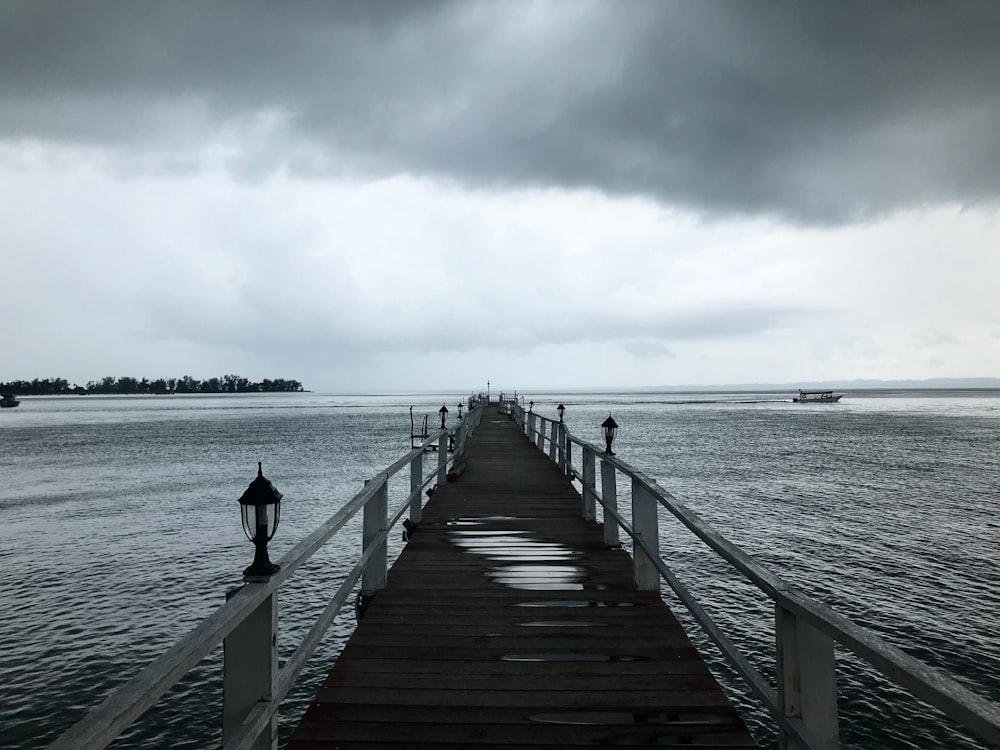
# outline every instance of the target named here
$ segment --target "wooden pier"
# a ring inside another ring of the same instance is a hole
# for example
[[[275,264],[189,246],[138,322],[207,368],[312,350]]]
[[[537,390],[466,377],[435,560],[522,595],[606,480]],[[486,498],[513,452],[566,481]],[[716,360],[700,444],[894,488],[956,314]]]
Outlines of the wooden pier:
[[[289,742],[288,750],[318,750],[322,748],[500,748],[668,746],[754,747],[751,736],[658,592],[635,590],[632,558],[619,547],[608,548],[600,525],[581,518],[581,497],[565,475],[493,404],[466,448],[467,466],[457,481],[439,485],[424,509],[422,521],[388,575],[387,585],[368,603],[360,623]]]

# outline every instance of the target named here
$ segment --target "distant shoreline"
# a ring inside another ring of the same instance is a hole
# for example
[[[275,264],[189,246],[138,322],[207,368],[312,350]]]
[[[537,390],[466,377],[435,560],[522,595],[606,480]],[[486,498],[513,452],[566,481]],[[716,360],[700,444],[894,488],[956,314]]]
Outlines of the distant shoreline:
[[[131,393],[90,393],[86,392],[44,393],[25,393],[12,394],[21,397],[89,397],[93,396],[102,397],[121,397],[125,398],[138,397],[152,397],[195,396],[199,397],[236,396],[262,396],[280,394],[310,394],[315,392],[307,389],[293,391],[264,391],[218,392],[153,392]]]
[[[73,384],[63,378],[51,378],[0,382],[0,393],[18,396],[93,395],[232,395],[248,393],[305,392],[301,382],[294,379],[279,378],[256,381],[234,374],[199,380],[187,375],[177,378],[137,378],[129,376],[115,377],[107,376],[98,381],[90,381],[84,386]]]

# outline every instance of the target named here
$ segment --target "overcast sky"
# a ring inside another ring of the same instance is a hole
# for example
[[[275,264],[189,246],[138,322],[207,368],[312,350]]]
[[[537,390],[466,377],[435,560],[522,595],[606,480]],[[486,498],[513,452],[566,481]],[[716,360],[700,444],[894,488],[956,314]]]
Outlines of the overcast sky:
[[[812,381],[835,379],[1000,376],[1000,3],[931,0],[817,3],[692,0],[669,2],[249,2],[0,0],[0,320],[4,321],[0,380],[59,376],[81,384],[108,375],[289,377],[314,390],[349,391],[501,389]]]

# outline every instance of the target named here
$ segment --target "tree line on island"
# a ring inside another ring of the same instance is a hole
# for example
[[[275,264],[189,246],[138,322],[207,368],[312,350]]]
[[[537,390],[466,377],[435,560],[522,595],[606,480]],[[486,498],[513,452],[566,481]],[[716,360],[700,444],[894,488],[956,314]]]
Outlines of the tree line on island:
[[[201,380],[186,375],[179,378],[159,378],[155,379],[107,376],[98,381],[90,381],[84,386],[73,384],[62,378],[53,378],[13,381],[0,383],[0,392],[15,395],[87,395],[91,394],[124,395],[217,394],[236,393],[283,392],[299,392],[305,390],[298,380],[279,378],[255,382],[238,375],[227,375]]]

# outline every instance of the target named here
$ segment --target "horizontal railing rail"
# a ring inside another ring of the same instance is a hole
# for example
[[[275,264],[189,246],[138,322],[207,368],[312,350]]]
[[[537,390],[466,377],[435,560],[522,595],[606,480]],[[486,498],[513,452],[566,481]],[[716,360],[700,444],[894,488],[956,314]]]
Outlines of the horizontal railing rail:
[[[424,442],[378,473],[338,511],[281,557],[278,570],[264,581],[248,581],[228,594],[226,602],[161,655],[50,744],[50,750],[97,750],[110,744],[199,662],[221,644],[225,644],[224,665],[223,747],[227,750],[275,747],[279,706],[360,581],[359,603],[385,586],[387,571],[387,545],[390,532],[408,511],[411,525],[420,523],[423,498],[431,483],[444,484],[449,468],[462,460],[466,441],[480,423],[486,399],[470,398],[469,411],[456,425],[433,432]],[[362,552],[328,603],[279,671],[277,656],[277,616],[276,597],[281,588],[307,560],[338,534],[360,511],[364,511]],[[389,480],[410,467],[410,492],[392,515],[388,516]],[[432,446],[437,447],[437,464],[425,470],[423,457]]]
[[[820,603],[765,568],[760,562],[731,542],[651,478],[605,449],[573,435],[565,423],[525,409],[516,399],[504,403],[504,410],[515,419],[530,441],[560,467],[566,476],[581,483],[582,515],[596,521],[596,506],[601,505],[605,542],[618,544],[619,529],[632,539],[635,582],[638,588],[660,590],[660,579],[666,582],[777,724],[782,747],[805,750],[833,750],[839,747],[835,643],[850,651],[895,684],[930,705],[993,746],[1000,746],[1000,706],[963,686],[947,674],[912,657],[877,634]],[[775,603],[776,687],[755,668],[660,557],[657,505],[664,508],[701,541]],[[631,521],[618,511],[616,478],[619,473],[631,480],[632,508]],[[596,466],[598,456],[601,464],[601,486],[598,490]],[[574,446],[582,458],[574,464]]]

